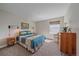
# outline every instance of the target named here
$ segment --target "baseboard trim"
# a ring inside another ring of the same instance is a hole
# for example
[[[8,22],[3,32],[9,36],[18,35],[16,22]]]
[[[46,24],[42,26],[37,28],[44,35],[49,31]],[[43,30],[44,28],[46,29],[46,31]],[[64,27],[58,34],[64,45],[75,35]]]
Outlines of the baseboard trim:
[[[8,47],[7,46],[7,44],[0,46],[0,48]]]

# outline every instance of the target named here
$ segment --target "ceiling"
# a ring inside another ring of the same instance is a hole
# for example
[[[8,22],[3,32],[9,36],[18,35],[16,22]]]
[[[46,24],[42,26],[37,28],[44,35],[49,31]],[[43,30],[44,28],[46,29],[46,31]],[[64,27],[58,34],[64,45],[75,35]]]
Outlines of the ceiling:
[[[17,4],[13,3],[3,3],[5,4],[0,4],[0,9],[7,11],[14,14],[15,15],[16,15],[23,18],[24,19],[31,21],[39,21],[48,19],[58,17],[64,16],[65,15],[70,4],[66,3],[15,3]]]

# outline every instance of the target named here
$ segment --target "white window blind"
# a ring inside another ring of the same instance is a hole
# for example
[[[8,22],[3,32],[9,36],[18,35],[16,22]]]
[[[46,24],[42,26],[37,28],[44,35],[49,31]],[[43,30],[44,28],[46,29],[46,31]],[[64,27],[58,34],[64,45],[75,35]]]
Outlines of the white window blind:
[[[49,27],[49,33],[52,34],[57,34],[60,30],[60,24],[50,24]]]

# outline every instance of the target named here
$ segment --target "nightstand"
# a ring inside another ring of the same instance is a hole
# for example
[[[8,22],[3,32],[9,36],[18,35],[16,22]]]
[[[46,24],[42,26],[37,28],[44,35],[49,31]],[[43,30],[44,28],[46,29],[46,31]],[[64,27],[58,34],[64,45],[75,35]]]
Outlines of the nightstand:
[[[13,45],[16,43],[16,38],[14,37],[9,37],[8,36],[7,41],[8,46]]]

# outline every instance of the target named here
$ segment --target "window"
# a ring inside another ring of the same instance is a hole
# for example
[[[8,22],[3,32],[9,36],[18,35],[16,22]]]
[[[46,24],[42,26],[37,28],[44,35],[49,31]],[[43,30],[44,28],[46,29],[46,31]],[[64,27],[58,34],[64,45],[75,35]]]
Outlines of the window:
[[[60,30],[60,24],[50,24],[49,27],[49,33],[52,34],[57,34]]]

